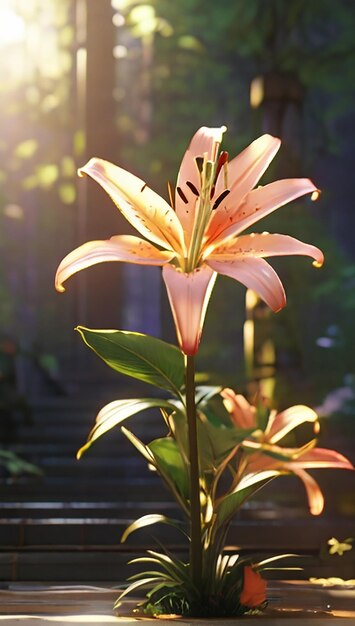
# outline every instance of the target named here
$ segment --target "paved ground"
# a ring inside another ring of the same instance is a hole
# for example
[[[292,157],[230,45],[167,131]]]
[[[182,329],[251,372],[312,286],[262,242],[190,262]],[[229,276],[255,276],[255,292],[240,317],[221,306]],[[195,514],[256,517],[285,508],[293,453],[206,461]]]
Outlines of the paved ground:
[[[38,585],[20,587],[0,590],[0,626],[11,625],[19,623],[23,626],[59,624],[66,626],[78,624],[96,625],[113,623],[130,625],[139,620],[139,626],[150,625],[153,620],[133,618],[132,612],[137,600],[128,600],[124,605],[119,618],[113,615],[112,607],[118,593],[117,588],[86,586],[56,586],[46,587]],[[214,619],[205,620],[179,619],[178,623],[184,625],[191,624],[195,625],[224,626],[234,623],[251,622],[257,626],[328,626],[341,624],[348,626],[355,625],[355,588],[325,588],[299,582],[295,584],[270,582],[269,587],[270,607],[263,616],[249,617],[230,620],[222,619],[218,620]],[[163,626],[170,626],[172,619],[162,619],[158,622]],[[288,609],[293,605],[293,610]]]

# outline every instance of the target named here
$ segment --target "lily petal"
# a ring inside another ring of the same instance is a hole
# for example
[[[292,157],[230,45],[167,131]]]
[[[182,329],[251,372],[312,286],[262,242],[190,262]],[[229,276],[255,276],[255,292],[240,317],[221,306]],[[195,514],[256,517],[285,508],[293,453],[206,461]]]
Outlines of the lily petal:
[[[222,141],[223,134],[226,130],[226,126],[216,127],[206,127],[204,126],[198,129],[192,138],[188,150],[194,158],[199,156],[203,157],[206,152],[207,155],[207,159],[213,161],[217,160],[216,159],[219,147]]]
[[[227,188],[230,189],[230,193],[224,204],[217,208],[211,220],[208,235],[212,233],[216,236],[225,228],[229,217],[240,204],[245,195],[253,189],[267,168],[279,149],[281,142],[278,138],[265,134],[254,141],[230,162],[227,167],[228,177],[227,184]],[[224,179],[223,170],[216,183],[215,197],[217,198],[226,188]]]
[[[217,272],[235,279],[240,282],[248,288],[253,289],[266,303],[273,311],[278,312],[286,303],[286,298],[283,286],[277,274],[269,264],[264,259],[251,257],[249,258],[239,259],[231,261],[218,261],[214,259],[208,259],[206,262],[208,266]]]
[[[316,423],[318,419],[317,414],[310,407],[303,405],[295,405],[277,414],[271,412],[265,432],[265,437],[270,444],[273,444],[279,441],[288,433],[298,426],[306,422]]]
[[[87,174],[102,186],[128,221],[143,235],[153,242],[165,248],[176,251],[180,254],[184,254],[184,241],[182,228],[178,218],[173,209],[164,199],[148,187],[144,181],[123,169],[107,161],[93,157],[87,164],[78,170],[79,175]]]
[[[304,469],[331,468],[354,470],[354,468],[351,462],[345,457],[339,453],[333,450],[320,448],[314,448],[299,454],[301,449],[284,448],[275,446],[275,453],[279,450],[286,455],[292,456],[292,451],[295,459],[285,461],[279,460],[268,455],[257,452],[250,455],[248,459],[248,470],[252,472],[257,472],[261,470],[268,470],[277,469],[280,471],[292,472]]]
[[[206,266],[199,268],[188,274],[182,272],[171,265],[166,265],[163,269],[163,275],[175,323],[179,343],[183,352],[188,355],[192,355],[196,353],[198,349],[204,320],[209,300],[217,274]]]
[[[219,146],[222,140],[226,127],[215,128],[201,127],[194,135],[186,152],[182,160],[177,179],[177,183],[176,187],[181,189],[183,197],[176,190],[175,197],[175,203],[176,213],[184,229],[185,235],[186,247],[189,244],[194,223],[196,208],[198,201],[198,197],[187,183],[191,183],[198,193],[201,187],[200,173],[196,163],[196,157],[203,157],[206,152],[207,159],[213,161],[216,159]]]
[[[294,462],[283,463],[265,455],[256,453],[250,456],[248,460],[247,471],[238,485],[238,490],[244,487],[244,485],[249,486],[250,482],[256,482],[257,477],[270,477],[289,473],[294,474],[301,479],[306,489],[310,510],[313,515],[318,515],[322,512],[324,505],[324,499],[321,491],[315,480],[306,472],[302,468],[302,464],[298,465]]]
[[[324,506],[324,498],[319,486],[315,479],[302,469],[293,469],[293,473],[302,480],[307,494],[308,502],[311,514],[315,515],[319,515],[322,513]]]
[[[69,277],[81,270],[99,263],[110,261],[120,261],[138,264],[161,266],[168,262],[175,256],[175,252],[161,251],[148,242],[137,237],[128,235],[115,236],[108,240],[100,240],[88,242],[80,246],[68,254],[61,262],[57,270],[55,280],[55,287],[60,292],[65,291],[63,284]]]
[[[275,210],[288,203],[308,193],[312,193],[318,190],[309,179],[286,179],[273,182],[263,187],[259,187],[247,193],[241,203],[233,206],[230,193],[220,205],[220,213],[224,215],[223,228],[214,229],[211,221],[208,231],[209,236],[208,243],[212,243],[216,246],[238,234]]]
[[[345,457],[341,454],[331,449],[313,448],[313,449],[305,453],[291,465],[294,466],[304,468],[329,468],[350,469],[354,469],[352,463]]]
[[[230,414],[232,421],[237,428],[249,429],[255,427],[256,429],[256,408],[248,403],[245,397],[240,394],[236,394],[231,388],[224,388],[220,394],[223,398],[223,402],[227,410]]]
[[[272,256],[299,255],[309,256],[314,259],[314,265],[320,267],[324,261],[324,256],[320,249],[314,246],[287,235],[263,233],[264,234],[253,234],[241,236],[229,241],[215,249],[209,256],[210,259],[229,261],[237,257],[259,257],[264,258]]]

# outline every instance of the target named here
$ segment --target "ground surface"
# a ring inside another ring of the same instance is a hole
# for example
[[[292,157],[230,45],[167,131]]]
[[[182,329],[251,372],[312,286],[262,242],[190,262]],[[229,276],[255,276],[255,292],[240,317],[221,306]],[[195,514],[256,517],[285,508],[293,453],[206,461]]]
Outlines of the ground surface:
[[[139,620],[131,614],[137,600],[130,600],[125,603],[118,618],[113,614],[112,607],[118,593],[117,588],[97,586],[50,586],[33,585],[12,587],[0,590],[0,625],[19,623],[23,626],[61,624],[68,626],[76,624],[133,624],[136,620],[142,626],[153,621],[145,618]],[[289,583],[270,583],[268,593],[270,600],[270,607],[263,616],[245,617],[240,620],[213,619],[203,620],[179,619],[178,623],[183,625],[192,624],[196,626],[203,624],[223,626],[236,622],[249,621],[258,626],[326,626],[342,624],[348,626],[355,624],[355,588],[326,588],[301,582]],[[162,626],[170,626],[172,620],[163,619],[158,622]]]

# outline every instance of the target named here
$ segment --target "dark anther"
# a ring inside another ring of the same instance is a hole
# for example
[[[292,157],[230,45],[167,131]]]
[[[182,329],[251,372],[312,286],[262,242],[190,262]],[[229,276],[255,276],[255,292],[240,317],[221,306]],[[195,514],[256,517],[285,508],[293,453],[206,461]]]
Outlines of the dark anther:
[[[192,182],[188,181],[186,181],[186,184],[190,189],[196,196],[199,196],[199,193],[197,189],[193,184]]]
[[[144,183],[141,189],[141,192],[145,191],[143,190],[148,186],[146,185],[148,184]]]
[[[199,156],[197,156],[199,157],[195,157],[195,160],[198,168],[201,174],[201,171],[202,173],[204,158]]]
[[[226,189],[220,194],[216,200],[213,205],[212,210],[215,210],[221,203],[224,199],[230,192],[230,190]]]
[[[216,170],[215,180],[217,180],[219,174],[224,164],[228,162],[228,158],[229,156],[228,152],[224,151],[222,151],[219,156],[219,157]]]
[[[178,187],[176,189],[178,194],[185,204],[188,204],[188,201],[185,195],[181,189],[182,188]]]

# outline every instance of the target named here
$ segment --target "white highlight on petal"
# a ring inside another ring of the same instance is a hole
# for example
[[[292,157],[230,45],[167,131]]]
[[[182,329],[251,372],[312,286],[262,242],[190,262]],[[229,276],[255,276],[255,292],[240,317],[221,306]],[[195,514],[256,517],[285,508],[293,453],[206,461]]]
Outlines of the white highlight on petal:
[[[61,292],[65,291],[63,284],[69,277],[81,270],[103,262],[112,261],[116,261],[127,262],[137,264],[161,266],[170,261],[174,256],[174,252],[160,251],[148,242],[134,236],[126,235],[115,236],[108,240],[100,240],[88,242],[77,248],[68,254],[61,262],[57,270],[55,280],[55,286],[57,291]]]
[[[181,254],[185,252],[183,232],[180,221],[172,207],[160,196],[148,187],[145,182],[127,171],[107,161],[93,157],[87,164],[78,170],[80,176],[86,174],[93,178],[108,194],[128,221],[143,235],[152,242]]]

